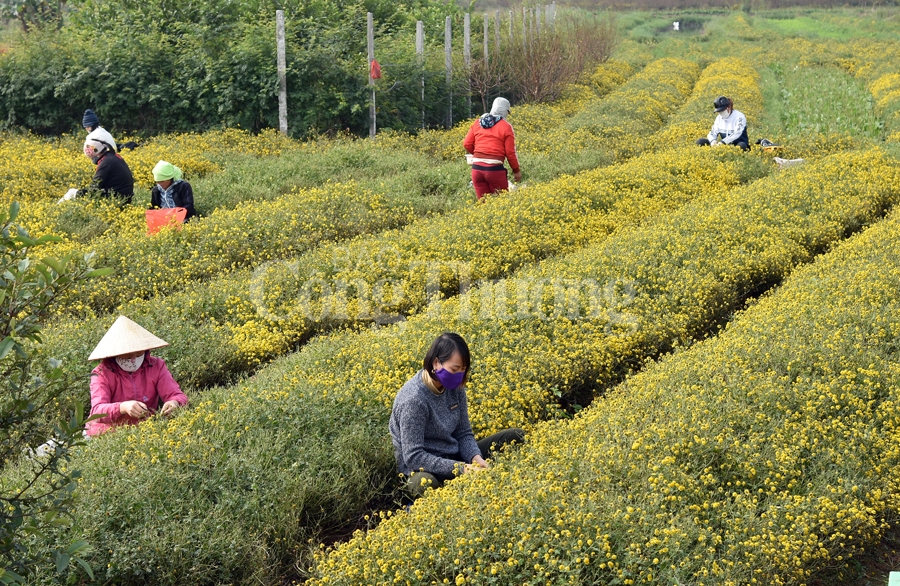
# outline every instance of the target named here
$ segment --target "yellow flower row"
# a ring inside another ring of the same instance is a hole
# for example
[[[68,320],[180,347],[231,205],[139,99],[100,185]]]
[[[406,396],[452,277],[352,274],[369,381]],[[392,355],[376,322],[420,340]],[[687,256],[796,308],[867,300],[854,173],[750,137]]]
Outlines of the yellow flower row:
[[[759,84],[760,78],[754,67],[744,59],[736,58],[724,58],[716,61],[705,68],[696,85],[690,99],[672,118],[670,124],[654,141],[659,148],[666,148],[671,145],[677,146],[691,143],[698,139],[707,135],[714,119],[713,101],[721,94],[733,99],[737,109],[746,115],[748,122],[748,131],[752,132],[753,124],[760,119],[763,111],[763,99]]]
[[[866,81],[868,88],[874,97],[876,113],[885,120],[887,139],[895,141],[900,140],[900,76],[896,73],[900,58],[900,53],[895,43],[860,40],[851,44],[853,51],[853,58],[849,64],[852,71],[860,78]]]
[[[165,481],[171,491],[191,494],[190,498],[169,507],[169,517],[142,521],[130,512],[123,513],[130,527],[152,521],[155,544],[177,540],[179,518],[217,519],[216,537],[242,531],[240,551],[225,559],[204,547],[191,555],[195,573],[212,564],[252,563],[260,568],[268,566],[252,552],[266,551],[268,555],[296,555],[296,544],[304,542],[320,524],[342,519],[371,496],[371,481],[351,481],[385,469],[384,420],[386,413],[381,397],[396,389],[413,370],[424,347],[434,335],[434,325],[425,314],[380,331],[371,347],[366,345],[372,334],[350,332],[320,339],[305,350],[280,361],[237,386],[207,390],[196,404],[172,420],[151,420],[136,428],[124,429],[91,442],[77,461],[86,478],[104,478],[104,482],[83,483],[79,491],[79,525],[97,546],[99,563],[116,567],[108,577],[115,580],[129,575],[119,562],[128,556],[117,533],[121,530],[122,516],[112,521],[94,513],[147,491],[140,488]],[[668,210],[706,190],[721,190],[758,174],[758,162],[733,152],[707,150],[660,153],[594,173],[594,181],[568,179],[571,188],[578,186],[619,197],[608,213],[593,215],[598,239],[613,230]],[[178,356],[169,361],[175,369],[195,369],[222,366],[205,351],[205,330],[193,318],[182,328],[190,340],[178,339]],[[274,523],[255,527],[240,500],[278,511]],[[176,322],[182,320],[178,303],[168,303]],[[201,523],[190,528],[199,535],[213,529]],[[63,335],[56,343],[62,349],[76,337]],[[387,473],[373,482],[387,483],[394,475]],[[336,367],[335,380],[321,378]],[[476,348],[483,341],[477,336],[471,339]],[[214,285],[210,294],[217,294],[221,287]],[[561,196],[578,197],[574,190]],[[147,552],[155,560],[163,554]]]
[[[881,537],[900,501],[900,421],[896,414],[900,376],[894,353],[900,329],[894,316],[900,309],[900,219],[895,218],[869,229],[793,275],[782,288],[743,313],[719,336],[665,359],[622,384],[572,421],[556,421],[533,427],[524,448],[498,461],[490,471],[464,477],[416,502],[409,513],[394,514],[376,529],[318,557],[313,584],[574,583],[690,583],[699,585],[805,584],[817,570],[841,565]]]
[[[548,155],[553,151],[534,151],[528,147],[529,141],[538,139],[543,133],[558,126],[560,120],[567,119],[600,98],[613,93],[634,73],[632,66],[620,61],[609,60],[596,68],[588,84],[572,85],[561,100],[548,104],[534,104],[516,105],[510,116],[517,137],[517,149],[521,155]],[[463,156],[462,142],[473,120],[463,120],[450,130],[425,130],[414,136],[398,133],[386,133],[377,140],[387,148],[410,149],[428,154],[444,160],[458,160]]]
[[[650,213],[648,208],[673,206],[708,189],[723,189],[765,173],[762,160],[747,157],[726,163],[708,153],[688,152],[674,156],[656,155],[616,166],[564,177],[544,184],[490,198],[486,203],[373,236],[364,236],[342,243],[325,243],[290,261],[281,261],[187,286],[183,291],[149,300],[135,299],[119,306],[119,310],[173,344],[164,354],[174,360],[173,370],[181,383],[195,388],[223,382],[289,351],[314,333],[357,323],[390,322],[428,309],[431,304],[485,280],[501,278],[518,268],[549,256],[570,252]],[[89,353],[90,345],[100,338],[113,318],[102,316],[89,319],[61,319],[44,331],[44,351],[79,369],[79,354]],[[126,285],[143,273],[135,269],[131,274],[94,287],[91,292],[108,291],[120,281]],[[631,206],[629,197],[659,201]],[[151,283],[160,270],[156,267],[144,277]],[[166,235],[179,239],[184,231]],[[184,271],[183,266],[174,266],[171,271]],[[298,209],[312,205],[303,201]]]
[[[351,182],[330,184],[320,188],[299,189],[275,199],[233,209],[227,209],[188,223],[179,230],[164,230],[149,238],[143,222],[122,225],[95,238],[86,246],[71,242],[68,251],[85,249],[95,252],[98,265],[115,268],[114,274],[70,290],[59,308],[63,314],[78,316],[109,312],[130,301],[170,294],[186,286],[218,277],[235,270],[304,252],[322,243],[347,238],[362,233],[378,231],[406,224],[416,217],[412,208]],[[66,246],[58,245],[56,250],[65,250]]]
[[[614,95],[617,99],[610,99],[596,102],[552,131],[538,136],[535,148],[542,150],[566,149],[568,144],[583,145],[587,148],[604,149],[613,152],[616,158],[623,159],[643,151],[655,131],[665,125],[670,115],[679,109],[688,98],[700,73],[700,68],[693,62],[674,59],[661,59],[652,62],[639,73],[630,78]]]
[[[306,377],[324,389],[357,388],[340,384],[348,378],[340,365],[364,354],[364,348],[392,346],[389,355],[364,359],[377,373],[389,373],[390,357],[412,352],[412,347],[402,348],[406,335],[420,337],[444,329],[458,331],[471,342],[480,364],[470,375],[469,408],[474,430],[484,436],[508,427],[520,427],[555,414],[557,395],[565,401],[577,401],[587,389],[604,389],[647,357],[684,343],[730,315],[747,295],[779,280],[791,270],[860,225],[873,221],[885,207],[897,203],[896,183],[900,177],[900,163],[878,150],[833,155],[792,173],[779,174],[725,192],[734,182],[692,177],[706,195],[642,226],[626,229],[570,255],[521,270],[509,279],[485,285],[457,299],[450,299],[407,321],[403,333],[387,330],[360,336],[358,342],[345,341],[342,350]],[[671,152],[667,164],[676,178],[681,165],[689,169],[701,155],[692,148]],[[393,373],[378,399],[388,408],[399,385]],[[639,161],[665,169],[665,162],[644,157]]]

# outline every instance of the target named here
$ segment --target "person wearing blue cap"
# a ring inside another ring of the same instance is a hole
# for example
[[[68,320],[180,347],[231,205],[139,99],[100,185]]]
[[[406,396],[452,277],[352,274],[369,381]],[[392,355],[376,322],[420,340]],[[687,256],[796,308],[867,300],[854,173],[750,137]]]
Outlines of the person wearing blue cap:
[[[698,139],[695,143],[702,146],[734,145],[739,147],[743,150],[749,150],[749,140],[747,130],[747,120],[744,114],[734,109],[732,100],[724,96],[719,96],[714,102],[714,109],[718,114],[710,132],[707,137]]]
[[[100,126],[99,119],[95,113],[92,109],[88,109],[84,112],[82,125],[89,133]]]
[[[83,118],[82,125],[88,132],[87,140],[98,141],[103,143],[110,147],[111,150],[117,152],[118,150],[116,143],[111,134],[101,126],[99,119],[95,112],[91,109],[87,109],[84,113]]]

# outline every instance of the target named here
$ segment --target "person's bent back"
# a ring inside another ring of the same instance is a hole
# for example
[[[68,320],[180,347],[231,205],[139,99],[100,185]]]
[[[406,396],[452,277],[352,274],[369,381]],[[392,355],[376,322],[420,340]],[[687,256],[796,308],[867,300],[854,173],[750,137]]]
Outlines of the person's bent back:
[[[508,189],[508,178],[504,160],[508,160],[516,181],[521,181],[521,171],[517,157],[514,132],[512,127],[506,119],[510,110],[509,100],[497,97],[494,101],[491,112],[483,115],[472,124],[463,142],[464,149],[472,156],[472,181],[479,201],[485,194],[498,192]]]
[[[100,128],[88,135],[83,148],[85,155],[89,157],[96,166],[92,184],[90,188],[79,191],[78,195],[83,195],[89,191],[98,191],[105,197],[118,197],[130,204],[134,191],[134,180],[131,170],[123,158],[115,151],[115,147],[105,140],[108,136],[108,132]]]

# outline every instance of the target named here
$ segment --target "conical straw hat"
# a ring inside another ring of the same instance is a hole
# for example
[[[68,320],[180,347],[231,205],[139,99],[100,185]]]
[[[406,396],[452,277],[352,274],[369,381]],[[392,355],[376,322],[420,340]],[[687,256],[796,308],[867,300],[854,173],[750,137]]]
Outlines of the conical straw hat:
[[[168,346],[167,342],[157,337],[133,321],[124,316],[120,316],[103,337],[90,355],[89,360],[98,360],[111,357]]]

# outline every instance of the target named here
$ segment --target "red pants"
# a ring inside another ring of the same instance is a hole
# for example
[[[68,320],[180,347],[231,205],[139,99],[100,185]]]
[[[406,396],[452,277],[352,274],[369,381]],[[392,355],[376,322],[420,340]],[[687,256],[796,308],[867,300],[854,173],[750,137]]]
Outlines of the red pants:
[[[476,193],[477,199],[481,199],[486,194],[496,193],[500,191],[504,191],[508,189],[508,183],[507,172],[505,168],[496,170],[485,170],[472,168],[472,180]]]

